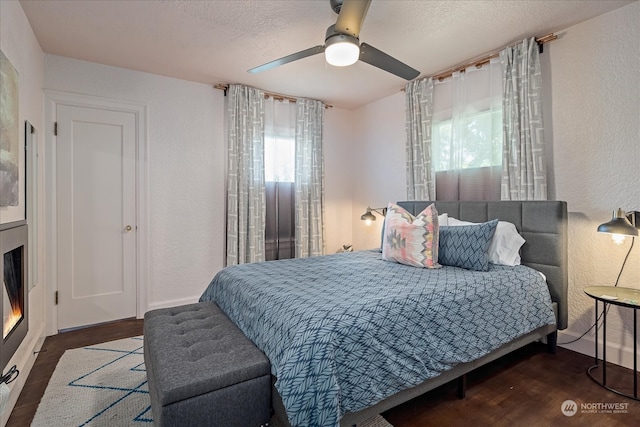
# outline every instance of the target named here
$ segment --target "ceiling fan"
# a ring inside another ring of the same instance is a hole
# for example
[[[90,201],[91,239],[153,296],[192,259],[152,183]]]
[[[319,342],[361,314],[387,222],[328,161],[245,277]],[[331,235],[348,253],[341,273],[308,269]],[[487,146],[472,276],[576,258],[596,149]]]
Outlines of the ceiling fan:
[[[325,44],[313,47],[278,59],[248,70],[251,73],[258,73],[301,59],[324,52],[328,63],[335,66],[346,66],[351,65],[360,60],[381,69],[410,81],[417,77],[420,72],[383,52],[365,43],[360,43],[359,34],[371,0],[330,0],[331,7],[338,15],[337,22],[326,29]]]

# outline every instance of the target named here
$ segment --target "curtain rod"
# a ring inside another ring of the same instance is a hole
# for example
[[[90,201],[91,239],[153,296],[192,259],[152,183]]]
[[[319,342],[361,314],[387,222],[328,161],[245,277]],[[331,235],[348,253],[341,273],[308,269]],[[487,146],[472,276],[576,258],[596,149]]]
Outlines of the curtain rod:
[[[505,48],[503,48],[489,53],[473,60],[467,61],[466,63],[459,65],[431,76],[433,80],[441,81],[452,76],[453,73],[458,71],[462,72],[467,68],[474,65],[476,68],[480,68],[484,65],[490,62],[491,59],[498,57],[500,52]],[[546,43],[556,40],[559,37],[553,33],[548,34],[534,39],[539,44],[540,53],[542,53],[542,46]],[[402,91],[404,91],[403,87]]]
[[[296,103],[297,98],[289,96],[265,91],[264,94],[265,99],[272,98],[275,100],[282,101],[286,100],[292,103]],[[226,83],[218,83],[213,86],[214,88],[219,90],[223,90],[226,97],[226,93],[230,85]],[[325,108],[333,108],[333,106],[325,103]]]

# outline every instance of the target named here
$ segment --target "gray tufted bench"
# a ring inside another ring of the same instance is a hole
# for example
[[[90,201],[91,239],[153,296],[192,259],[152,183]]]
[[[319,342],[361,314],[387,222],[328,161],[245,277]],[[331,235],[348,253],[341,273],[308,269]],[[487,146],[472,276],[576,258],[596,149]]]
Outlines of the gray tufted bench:
[[[256,427],[269,424],[271,409],[271,385],[270,366],[267,358],[212,301],[170,308],[154,310],[146,313],[144,319],[144,354],[154,425],[159,426],[223,426]]]

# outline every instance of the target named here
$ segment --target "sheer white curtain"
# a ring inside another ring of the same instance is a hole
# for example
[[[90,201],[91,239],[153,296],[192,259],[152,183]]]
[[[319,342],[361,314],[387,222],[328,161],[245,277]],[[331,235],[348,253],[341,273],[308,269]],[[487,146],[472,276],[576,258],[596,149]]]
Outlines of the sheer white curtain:
[[[265,177],[266,181],[279,182],[294,182],[295,176],[294,168],[295,160],[296,111],[296,104],[287,100],[278,100],[270,97],[264,101],[265,105]]]
[[[407,167],[406,171],[407,187],[407,200],[434,200],[435,194],[435,178],[432,163],[432,138],[433,90],[434,86],[431,78],[409,82],[406,86],[405,91],[406,136],[406,148]]]
[[[295,140],[296,118],[296,104],[287,100],[278,100],[271,97],[265,101],[265,175],[266,197],[266,218],[265,241],[266,260],[286,259],[295,257],[295,196],[294,184],[295,178]]]
[[[299,99],[296,103],[295,166],[295,222],[296,258],[321,255],[325,254],[324,225],[324,186],[323,131],[324,105],[321,101]]]
[[[503,200],[547,200],[547,190],[542,114],[542,82],[538,46],[534,38],[523,40],[520,44],[504,49],[500,54],[503,71],[504,148],[503,167],[501,196]]]
[[[462,72],[454,72],[452,76],[434,85],[433,142],[433,162],[436,173],[436,199],[441,200],[499,200],[502,151],[502,121],[501,112],[502,74],[499,60],[495,59],[480,68],[470,67]]]
[[[265,229],[264,130],[264,92],[240,85],[230,85],[228,91],[227,117],[228,121],[228,146],[227,153],[228,159],[227,204],[227,252],[226,265],[232,265],[265,260],[265,246],[264,241]]]

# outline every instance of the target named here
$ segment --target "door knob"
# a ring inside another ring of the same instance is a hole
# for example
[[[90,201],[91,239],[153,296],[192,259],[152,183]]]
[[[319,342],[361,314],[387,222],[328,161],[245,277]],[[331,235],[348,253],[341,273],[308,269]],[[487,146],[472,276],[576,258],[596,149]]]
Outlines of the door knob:
[[[125,232],[128,232],[132,230],[132,227],[129,225],[127,225],[124,229]]]

